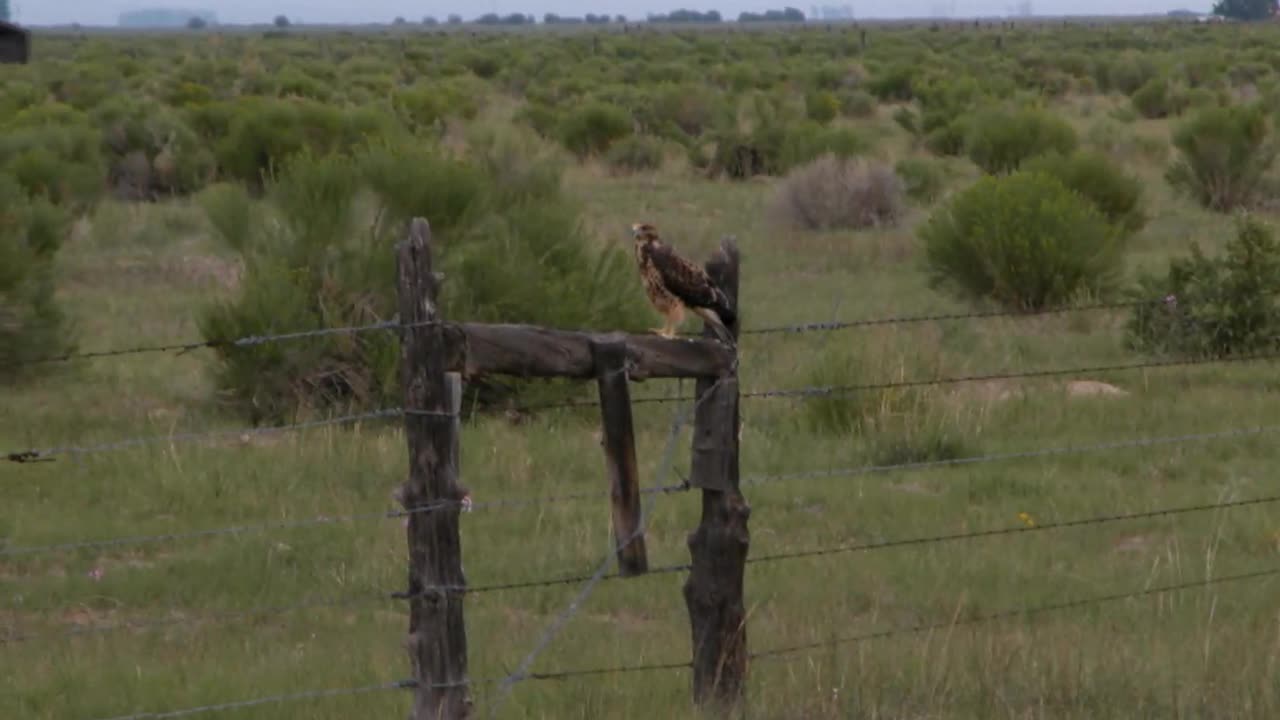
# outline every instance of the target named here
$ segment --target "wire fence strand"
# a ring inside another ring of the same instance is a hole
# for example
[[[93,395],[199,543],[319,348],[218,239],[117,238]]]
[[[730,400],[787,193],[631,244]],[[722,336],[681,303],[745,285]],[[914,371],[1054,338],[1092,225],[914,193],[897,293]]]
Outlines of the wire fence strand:
[[[435,324],[447,324],[444,320],[404,324],[392,320],[366,324],[292,331],[228,338],[180,341],[171,343],[150,344],[86,351],[76,351],[43,356],[6,364],[5,367],[20,367],[78,360],[160,353],[185,353],[201,349],[225,349],[249,347],[271,343],[336,335],[398,330]],[[1016,318],[1069,313],[1123,309],[1170,302],[1170,298],[1059,306],[1028,310],[999,309],[963,312],[889,316],[843,321],[836,320],[775,325],[744,329],[742,335],[821,332],[862,327],[1005,317]]]
[[[267,705],[361,695],[387,691],[408,689],[418,686],[414,681],[399,681],[395,682],[349,688],[321,689],[269,696],[259,698],[192,707],[178,710],[158,712],[144,712],[102,719],[104,720],[157,720],[184,717],[205,713],[247,709]]]
[[[250,534],[359,521],[403,518],[413,514],[431,512],[460,504],[473,510],[544,505],[577,500],[608,498],[608,490],[538,497],[502,499],[469,504],[456,501],[443,502],[407,510],[319,516],[289,521],[249,523],[195,531],[128,536],[37,545],[0,548],[0,557],[123,546],[231,535]],[[788,473],[744,476],[740,482],[744,485],[934,469],[944,467],[1081,454],[1194,442],[1240,438],[1280,432],[1280,424],[1211,432],[1140,438],[1084,445],[1073,445],[927,461],[819,469]],[[692,488],[686,481],[679,484],[652,486],[641,490],[642,494],[661,495],[687,492]]]
[[[1027,608],[1015,608],[964,618],[897,628],[857,635],[832,638],[825,640],[780,647],[754,653],[750,657],[754,660],[772,658],[845,644],[856,643],[908,634],[993,622],[1020,616],[1032,616],[1153,595],[1190,589],[1258,579],[1280,575],[1280,567],[1233,575],[1227,575],[1124,592],[1085,598]]]

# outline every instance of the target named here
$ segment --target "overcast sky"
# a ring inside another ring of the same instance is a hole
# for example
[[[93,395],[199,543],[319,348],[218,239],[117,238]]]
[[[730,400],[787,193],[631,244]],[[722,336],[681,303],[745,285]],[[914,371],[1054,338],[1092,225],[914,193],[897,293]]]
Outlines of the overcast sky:
[[[569,0],[435,0],[426,3],[409,0],[224,0],[156,0],[14,0],[17,21],[30,25],[80,23],[84,25],[115,25],[119,12],[137,9],[162,7],[207,9],[216,12],[220,23],[267,23],[277,14],[312,23],[351,23],[388,22],[398,15],[416,21],[429,14],[441,18],[455,12],[468,19],[487,12],[514,13],[581,15],[587,12],[621,14],[638,20],[650,12],[663,12],[680,7],[702,10],[716,9],[729,18],[743,11],[759,11],[791,4],[808,14],[814,1],[770,2],[766,0],[695,0],[687,3],[676,0],[595,0],[588,2]],[[837,6],[851,4],[856,17],[877,18],[914,17],[947,14],[956,17],[987,16],[1013,14],[1022,0],[881,0],[871,1],[827,0],[826,4]],[[1030,0],[1035,14],[1062,15],[1149,14],[1180,8],[1206,12],[1213,0]]]

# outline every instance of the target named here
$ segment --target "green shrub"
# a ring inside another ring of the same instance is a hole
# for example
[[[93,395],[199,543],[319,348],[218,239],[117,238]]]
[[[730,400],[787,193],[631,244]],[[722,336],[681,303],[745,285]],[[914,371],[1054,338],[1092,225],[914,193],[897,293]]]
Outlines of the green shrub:
[[[855,157],[867,153],[872,145],[865,136],[853,128],[843,127],[823,127],[811,122],[805,122],[788,127],[784,130],[775,127],[774,132],[780,132],[784,138],[778,145],[777,167],[774,173],[783,173],[801,165],[811,162],[824,155],[831,154],[843,158]]]
[[[1168,78],[1158,77],[1150,80],[1133,93],[1131,100],[1133,106],[1143,117],[1151,119],[1162,118],[1181,113],[1187,105],[1187,96],[1171,88]]]
[[[986,176],[934,212],[918,233],[926,250],[926,261],[933,285],[950,285],[957,293],[974,298],[989,298],[1011,308],[1032,310],[1059,304],[1082,292],[1098,294],[1111,289],[1120,275],[1122,247],[1119,234],[1090,202],[1047,174],[1019,171],[1008,175]]]
[[[1193,243],[1188,256],[1171,260],[1164,278],[1148,273],[1141,275],[1133,295],[1139,300],[1165,298],[1163,302],[1137,305],[1127,325],[1127,340],[1130,347],[1147,352],[1198,357],[1213,357],[1270,350],[1280,345],[1280,291],[1280,248],[1270,227],[1256,219],[1246,216],[1237,221],[1237,236],[1227,243],[1225,255],[1214,258],[1205,256],[1197,243]]]
[[[1023,165],[1024,170],[1048,174],[1091,201],[1107,220],[1125,237],[1136,233],[1145,225],[1147,218],[1142,201],[1142,183],[1137,177],[1127,173],[1101,153],[1084,150],[1079,150],[1069,155],[1053,153],[1032,158]]]
[[[264,200],[255,204],[242,186],[216,185],[198,196],[215,229],[243,256],[245,270],[238,298],[208,307],[199,324],[207,339],[382,322],[396,313],[394,245],[402,236],[405,218],[421,215],[431,223],[439,265],[446,278],[441,297],[442,314],[453,319],[601,329],[631,329],[643,322],[645,305],[623,242],[596,250],[579,222],[578,208],[561,195],[559,167],[552,153],[515,156],[531,140],[506,133],[478,134],[470,156],[456,159],[430,147],[377,144],[355,155],[298,153],[266,184]],[[221,395],[253,421],[280,420],[307,410],[357,409],[399,403],[398,346],[392,332],[326,335],[284,343],[220,349],[216,381]],[[481,405],[494,399],[494,388],[478,381],[470,387]]]
[[[606,161],[612,170],[619,173],[651,171],[661,168],[665,159],[664,144],[660,139],[648,136],[631,136],[613,144],[606,154]]]
[[[1261,106],[1210,107],[1197,113],[1179,125],[1173,134],[1173,144],[1181,155],[1166,172],[1166,178],[1171,185],[1190,196],[1203,206],[1211,210],[1223,212],[1249,205],[1256,200],[1263,188],[1264,177],[1276,159],[1276,147],[1272,139],[1269,122]]]
[[[256,191],[279,168],[304,151],[319,154],[335,152],[348,153],[368,140],[391,136],[395,121],[380,111],[367,108],[344,109],[304,99],[245,98],[239,101],[224,115],[211,106],[201,109],[199,114],[211,121],[208,131],[217,133],[216,156],[223,177],[244,182]],[[218,133],[216,124],[226,121],[225,133]]]
[[[839,115],[840,109],[840,102],[832,92],[824,90],[818,90],[805,94],[805,111],[808,119],[822,125],[827,125]]]
[[[0,174],[6,173],[14,178],[27,195],[46,199],[75,213],[88,211],[104,192],[106,171],[101,151],[101,136],[83,113],[64,105],[49,103],[22,110],[0,129]]]
[[[215,163],[213,154],[183,120],[171,110],[151,102],[137,102],[125,96],[109,100],[94,110],[93,120],[102,129],[103,147],[108,162],[107,179],[117,198],[132,200],[149,200],[165,195],[184,195],[197,191],[213,179]]]
[[[615,142],[631,134],[633,127],[631,115],[618,106],[597,101],[589,103],[571,111],[563,117],[559,129],[560,138],[564,146],[580,158],[603,154]]]
[[[969,120],[965,142],[965,147],[968,157],[985,172],[992,174],[1013,172],[1026,160],[1037,155],[1055,151],[1064,154],[1072,152],[1079,143],[1075,131],[1067,122],[1046,111],[1026,108],[1009,111],[996,109],[976,112]]]
[[[36,359],[68,352],[74,349],[65,315],[55,297],[54,260],[69,227],[68,214],[43,197],[28,198],[19,183],[0,172],[0,382],[13,382],[40,366],[22,365]]]
[[[877,162],[826,154],[793,170],[778,184],[768,210],[774,221],[789,226],[809,230],[842,229],[858,229],[896,224],[904,211],[904,192],[902,183],[891,167]]]
[[[902,181],[905,193],[912,200],[921,204],[930,204],[940,198],[945,187],[946,177],[942,167],[938,162],[922,158],[908,157],[899,160],[894,167],[896,173]]]
[[[876,113],[878,106],[876,98],[868,92],[860,90],[853,90],[840,95],[839,99],[841,112],[844,116],[859,119],[873,117]]]

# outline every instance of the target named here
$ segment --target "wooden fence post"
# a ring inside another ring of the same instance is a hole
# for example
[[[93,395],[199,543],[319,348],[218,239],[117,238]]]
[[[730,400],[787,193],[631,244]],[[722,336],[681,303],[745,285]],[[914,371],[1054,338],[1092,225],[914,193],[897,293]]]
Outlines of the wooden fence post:
[[[399,319],[402,325],[400,366],[410,473],[400,499],[406,510],[440,505],[437,509],[411,513],[408,517],[409,572],[407,593],[410,613],[407,645],[417,686],[410,720],[455,720],[469,717],[472,703],[467,685],[467,654],[463,607],[465,579],[462,569],[457,477],[458,411],[460,404],[460,381],[447,379],[445,335],[436,306],[440,277],[432,271],[431,230],[426,220],[417,217],[411,222],[407,239],[397,247]]]
[[[687,538],[693,565],[683,590],[692,628],[693,695],[696,704],[726,713],[741,705],[748,660],[743,593],[745,563],[749,546],[748,518],[751,510],[739,490],[739,396],[736,365],[720,378],[699,378],[695,396],[701,400],[695,415],[690,484],[702,489],[702,510],[700,526]],[[723,240],[720,252],[705,265],[709,275],[725,291],[735,309],[739,308],[739,252],[732,238]],[[738,337],[739,323],[729,325],[734,338]],[[703,336],[715,336],[708,326]]]
[[[648,569],[646,545],[640,523],[641,515],[639,480],[627,370],[627,349],[625,336],[618,335],[590,343],[596,371],[602,419],[602,437],[607,471],[610,483],[613,533],[619,571],[623,577],[644,574]]]

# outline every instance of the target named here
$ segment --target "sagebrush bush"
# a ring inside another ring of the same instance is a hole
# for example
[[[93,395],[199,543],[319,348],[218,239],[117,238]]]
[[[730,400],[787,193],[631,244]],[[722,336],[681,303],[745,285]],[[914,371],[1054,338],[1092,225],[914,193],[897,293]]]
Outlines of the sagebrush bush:
[[[606,153],[605,159],[610,169],[616,173],[653,171],[661,168],[665,158],[664,144],[660,139],[649,136],[633,135],[613,144]]]
[[[807,164],[793,170],[779,182],[769,207],[769,214],[775,222],[807,230],[840,229],[857,229],[896,224],[904,211],[904,190],[902,182],[891,167],[877,162],[826,154]]]
[[[1047,111],[1024,108],[1012,110],[993,109],[976,112],[968,119],[965,147],[968,157],[985,172],[992,174],[1013,172],[1026,160],[1037,155],[1052,152],[1069,153],[1076,149],[1078,141],[1075,131],[1066,121]]]
[[[393,116],[372,108],[342,108],[304,99],[244,98],[229,104],[216,103],[194,110],[193,125],[204,132],[209,140],[216,143],[215,152],[222,178],[243,182],[256,191],[264,186],[264,181],[294,157],[305,152],[317,154],[350,153],[370,139],[390,137],[397,126]]]
[[[1052,176],[1093,203],[1106,219],[1124,235],[1131,235],[1139,231],[1148,221],[1144,207],[1141,181],[1099,152],[1079,150],[1069,155],[1052,153],[1032,158],[1023,165],[1024,170],[1043,173]]]
[[[75,349],[66,316],[55,298],[54,261],[67,231],[69,214],[44,197],[29,198],[19,184],[0,172],[0,382],[12,382],[34,369],[21,364],[39,358],[61,354]]]
[[[1264,176],[1274,164],[1277,149],[1272,137],[1268,119],[1261,105],[1212,107],[1199,111],[1178,126],[1173,133],[1173,144],[1180,156],[1165,173],[1167,181],[1208,209],[1221,212],[1248,206],[1257,200],[1263,189]]]
[[[578,208],[561,194],[558,155],[520,152],[532,139],[507,133],[477,134],[470,155],[456,158],[430,146],[374,145],[353,155],[299,153],[266,186],[263,202],[254,202],[243,186],[220,184],[198,196],[215,229],[241,254],[245,269],[238,298],[211,306],[201,317],[201,331],[209,339],[386,321],[397,311],[393,244],[401,238],[405,219],[421,214],[431,222],[439,266],[447,279],[440,298],[443,316],[453,319],[604,329],[636,328],[644,319],[644,304],[623,242],[595,249],[580,224]],[[283,419],[307,410],[367,408],[396,401],[399,392],[397,343],[391,333],[321,336],[284,344],[220,349],[216,381],[222,395],[254,422]],[[481,407],[496,397],[492,388],[477,382],[470,389]]]
[[[840,114],[840,102],[832,92],[825,90],[816,90],[805,95],[805,111],[808,119],[822,125],[827,125]]]
[[[106,182],[106,168],[101,149],[102,137],[85,114],[65,105],[48,103],[26,108],[15,115],[0,128],[0,173],[10,175],[28,196],[42,198],[76,213],[87,211],[103,194]]]
[[[1063,303],[1079,293],[1102,294],[1113,289],[1122,271],[1122,237],[1091,202],[1045,173],[1019,171],[1008,175],[985,176],[935,211],[918,232],[925,249],[926,266],[934,286],[947,286],[965,297],[990,299],[1014,309],[1031,310]]]
[[[559,126],[559,136],[564,146],[580,158],[603,154],[615,142],[631,134],[633,129],[632,115],[616,105],[597,101],[588,103],[570,111],[561,120]]]
[[[946,180],[945,172],[939,162],[923,158],[907,157],[899,160],[895,163],[894,170],[902,182],[906,195],[915,202],[922,204],[929,204],[940,198],[945,188]]]
[[[197,191],[213,180],[215,165],[214,155],[178,114],[156,103],[136,101],[126,97],[118,97],[107,101],[94,110],[92,118],[103,134],[103,147],[107,160],[107,180],[116,198],[126,200],[150,200],[165,196],[183,196]]]
[[[861,119],[875,116],[878,106],[876,98],[868,92],[861,90],[852,90],[839,95],[841,113],[848,117]]]
[[[1187,105],[1187,96],[1172,87],[1168,79],[1164,77],[1156,77],[1148,81],[1131,95],[1132,106],[1144,117],[1150,119],[1161,118],[1181,113]]]
[[[1269,350],[1280,345],[1280,250],[1271,227],[1252,217],[1246,216],[1237,220],[1237,232],[1220,257],[1207,257],[1195,242],[1186,257],[1172,259],[1164,276],[1147,273],[1140,276],[1133,294],[1141,302],[1164,297],[1164,302],[1137,304],[1127,326],[1127,341],[1130,347],[1152,353],[1199,357],[1212,357]]]

